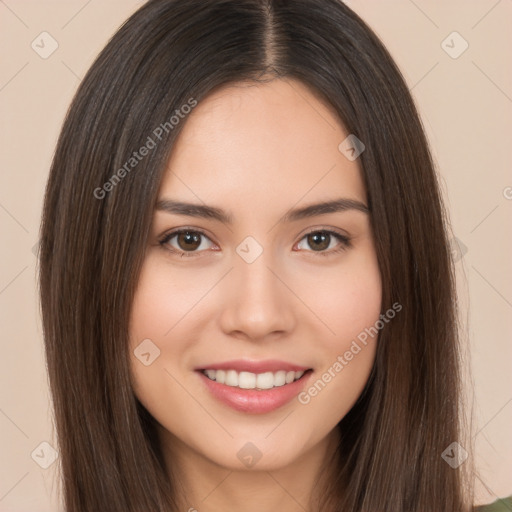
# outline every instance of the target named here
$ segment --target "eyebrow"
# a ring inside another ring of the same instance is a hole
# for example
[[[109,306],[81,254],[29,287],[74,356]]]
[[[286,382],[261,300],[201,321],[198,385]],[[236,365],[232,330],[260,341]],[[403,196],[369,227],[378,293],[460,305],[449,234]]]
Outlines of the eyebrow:
[[[369,208],[362,202],[357,200],[345,198],[339,198],[339,199],[322,202],[305,206],[288,211],[280,220],[283,223],[292,222],[311,217],[350,210],[354,210],[369,214]],[[167,199],[163,199],[156,202],[155,210],[162,211],[173,214],[216,220],[226,224],[233,224],[233,216],[221,209],[216,207],[204,205],[189,203]]]

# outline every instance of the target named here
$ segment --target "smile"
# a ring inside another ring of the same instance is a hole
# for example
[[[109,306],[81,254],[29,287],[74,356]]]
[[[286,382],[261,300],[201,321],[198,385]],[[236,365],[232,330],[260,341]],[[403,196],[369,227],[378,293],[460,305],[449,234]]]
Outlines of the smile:
[[[258,361],[236,360],[215,364],[211,364],[196,368],[196,373],[200,378],[209,395],[222,404],[241,412],[255,414],[269,413],[290,403],[306,386],[313,372],[313,369],[277,360],[267,361]]]
[[[301,378],[305,372],[303,371],[288,371],[282,370],[275,372],[267,372],[258,374],[244,371],[238,372],[234,369],[224,370],[207,369],[202,372],[211,380],[227,386],[236,387],[243,389],[253,389],[266,390],[290,384],[295,381]]]

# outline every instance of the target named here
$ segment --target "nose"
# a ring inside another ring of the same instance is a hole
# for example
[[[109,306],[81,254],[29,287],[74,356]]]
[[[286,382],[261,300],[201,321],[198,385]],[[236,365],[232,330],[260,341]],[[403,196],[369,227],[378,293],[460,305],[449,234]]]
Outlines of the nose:
[[[260,341],[268,337],[283,336],[292,332],[295,326],[297,317],[295,310],[300,303],[295,297],[287,285],[285,275],[277,270],[276,266],[264,252],[254,262],[248,263],[236,255],[234,267],[225,284],[226,292],[223,294],[225,298],[220,319],[221,328],[226,334],[240,338]]]

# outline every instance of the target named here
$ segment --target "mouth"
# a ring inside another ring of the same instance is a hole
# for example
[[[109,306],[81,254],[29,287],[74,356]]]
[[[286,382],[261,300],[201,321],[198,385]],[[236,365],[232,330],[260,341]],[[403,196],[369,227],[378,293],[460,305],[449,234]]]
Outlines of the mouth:
[[[239,372],[233,369],[223,370],[210,369],[200,370],[207,378],[220,384],[241,389],[252,390],[267,390],[287,385],[299,380],[308,371],[312,371],[311,369],[304,371],[289,371],[281,370],[274,372],[255,373],[246,371]]]
[[[234,361],[214,365],[204,368],[197,368],[196,372],[206,388],[215,399],[226,405],[240,412],[256,414],[267,413],[282,407],[292,401],[306,385],[314,369],[276,361],[258,362]]]

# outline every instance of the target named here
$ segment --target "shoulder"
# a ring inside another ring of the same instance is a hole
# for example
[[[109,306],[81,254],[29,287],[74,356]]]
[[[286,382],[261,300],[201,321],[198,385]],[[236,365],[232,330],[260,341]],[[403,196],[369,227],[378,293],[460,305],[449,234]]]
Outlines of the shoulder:
[[[512,512],[512,496],[507,497],[499,499],[492,504],[475,507],[474,512]]]

